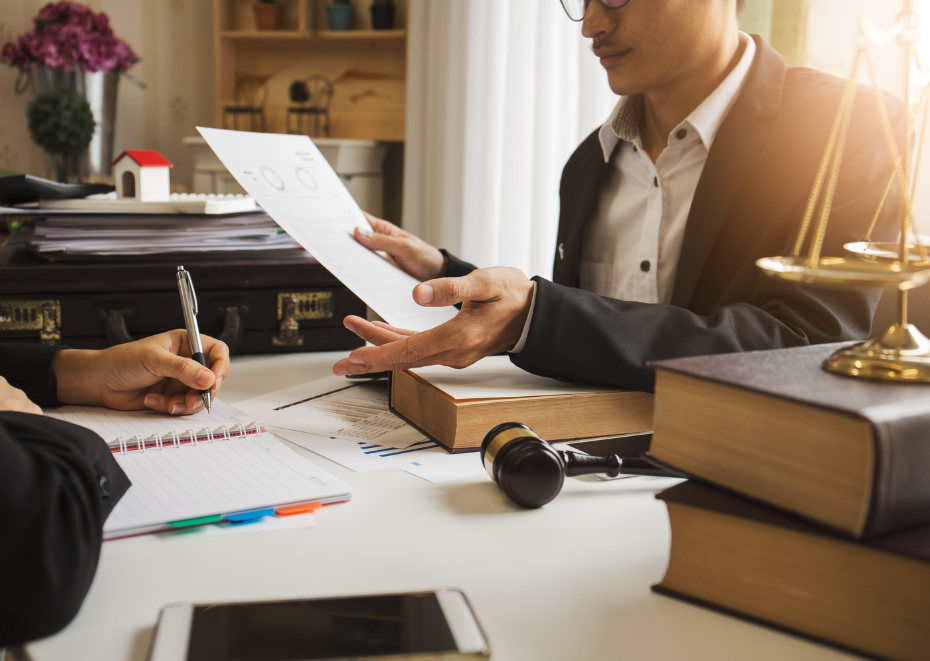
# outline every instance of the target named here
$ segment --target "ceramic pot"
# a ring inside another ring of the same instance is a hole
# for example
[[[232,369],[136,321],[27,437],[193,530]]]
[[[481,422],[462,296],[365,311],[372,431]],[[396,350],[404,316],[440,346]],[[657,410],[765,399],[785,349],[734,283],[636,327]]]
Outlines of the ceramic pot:
[[[394,23],[395,7],[393,4],[387,5],[373,5],[370,7],[372,26],[374,30],[389,30],[393,29]]]
[[[259,30],[273,30],[277,29],[280,8],[278,4],[258,2],[253,5],[255,21],[256,25]]]
[[[351,29],[354,12],[354,5],[341,3],[332,3],[325,5],[329,29],[333,31],[342,31]]]

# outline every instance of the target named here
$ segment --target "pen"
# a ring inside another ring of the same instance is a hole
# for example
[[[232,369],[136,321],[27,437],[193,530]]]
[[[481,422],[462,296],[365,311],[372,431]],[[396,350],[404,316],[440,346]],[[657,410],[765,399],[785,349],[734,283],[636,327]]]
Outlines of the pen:
[[[207,367],[200,337],[199,329],[196,318],[198,311],[197,299],[190,276],[183,266],[179,266],[177,270],[177,278],[183,313],[192,353],[192,359],[203,366]],[[200,391],[206,409],[210,412],[212,402],[210,389]]]

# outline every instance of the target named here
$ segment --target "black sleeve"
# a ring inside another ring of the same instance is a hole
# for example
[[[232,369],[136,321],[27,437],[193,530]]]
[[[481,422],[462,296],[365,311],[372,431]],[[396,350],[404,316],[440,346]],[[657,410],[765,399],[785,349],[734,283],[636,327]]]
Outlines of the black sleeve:
[[[677,357],[769,349],[864,338],[868,336],[872,313],[877,305],[880,292],[826,292],[812,288],[796,288],[791,297],[771,298],[758,304],[740,303],[722,307],[706,317],[672,305],[631,302],[599,296],[589,292],[556,284],[536,276],[536,308],[522,353],[510,355],[514,364],[531,373],[574,381],[616,386],[652,392],[655,377],[647,362]]]
[[[0,557],[0,647],[15,645],[55,633],[69,623],[76,614],[92,582],[100,551],[104,521],[130,484],[102,439],[90,430],[47,417],[15,412],[0,412],[0,524],[3,528]]]
[[[52,367],[54,359],[59,351],[69,347],[26,344],[0,344],[0,374],[10,385],[23,391],[31,401],[41,407],[53,407],[61,405],[57,399],[57,386]]]
[[[478,267],[463,261],[452,255],[444,249],[439,250],[447,260],[447,267],[445,277],[462,277],[478,269]]]

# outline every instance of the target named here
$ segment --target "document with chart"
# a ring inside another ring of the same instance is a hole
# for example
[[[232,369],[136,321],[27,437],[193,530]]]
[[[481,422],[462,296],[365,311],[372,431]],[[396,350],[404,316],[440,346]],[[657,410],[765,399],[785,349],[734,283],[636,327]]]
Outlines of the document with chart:
[[[384,447],[403,449],[428,438],[390,411],[388,401],[387,382],[353,382],[341,377],[332,376],[237,403],[236,408],[248,415],[276,427],[334,438],[375,443]]]
[[[352,236],[355,227],[371,230],[364,214],[320,151],[307,136],[243,132],[197,127],[202,136],[241,186],[295,240],[305,248],[329,271],[390,324],[416,331],[427,330],[453,318],[458,310],[454,308],[424,308],[414,302],[412,292],[418,281],[403,272],[383,257],[358,244]]]

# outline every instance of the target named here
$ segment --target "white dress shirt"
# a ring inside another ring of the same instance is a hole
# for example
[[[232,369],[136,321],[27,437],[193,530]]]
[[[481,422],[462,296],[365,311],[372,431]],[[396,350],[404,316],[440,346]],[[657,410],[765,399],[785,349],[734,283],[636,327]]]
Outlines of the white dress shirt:
[[[654,164],[642,147],[638,128],[644,112],[643,95],[623,96],[598,134],[605,161],[613,164],[601,197],[597,214],[587,229],[582,245],[579,269],[580,288],[596,294],[622,300],[649,303],[670,303],[686,225],[693,197],[716,132],[738,96],[752,63],[756,48],[753,38],[740,32],[742,54],[736,66],[713,92],[683,121],[670,132],[667,146]],[[535,290],[530,312],[520,340],[510,353],[519,353],[525,344],[535,305]]]
[[[717,88],[682,122],[670,132],[667,147],[654,163],[643,149],[638,127],[644,110],[644,98],[638,95],[622,97],[607,123],[602,126],[599,135],[605,161],[612,166],[603,190],[597,215],[586,231],[582,246],[579,275],[581,288],[596,294],[622,300],[649,303],[670,303],[684,235],[693,197],[718,128],[736,100],[753,60],[756,46],[750,37],[741,35],[743,54],[737,65]]]

